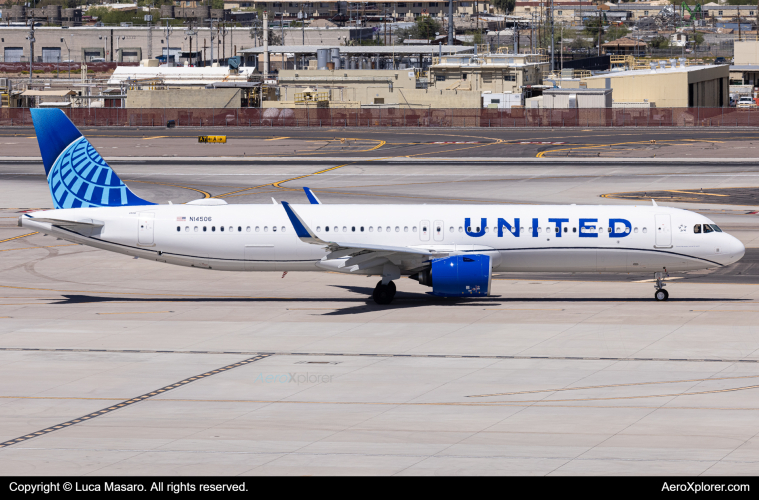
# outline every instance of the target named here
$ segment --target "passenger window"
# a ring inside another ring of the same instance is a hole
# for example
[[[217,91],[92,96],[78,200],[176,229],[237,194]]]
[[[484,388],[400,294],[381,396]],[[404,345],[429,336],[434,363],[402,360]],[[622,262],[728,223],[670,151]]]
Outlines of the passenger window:
[[[468,226],[467,228],[467,232],[471,232],[471,226]]]
[[[195,232],[198,232],[198,226],[195,226],[194,229]]]
[[[187,225],[185,228],[185,232],[189,232],[189,228]]]
[[[355,232],[356,230],[355,226],[354,225],[351,229],[352,232]]]
[[[610,233],[612,230],[611,226],[610,228],[609,226],[607,229],[607,233],[608,232]]]
[[[391,227],[389,226],[386,227],[386,232],[391,232]]]
[[[286,232],[286,226],[282,226],[281,229],[282,232]]]
[[[342,232],[347,232],[347,228],[345,225],[342,230],[344,231]]]
[[[382,227],[380,226],[379,225],[377,231],[380,232],[382,232]]]
[[[360,228],[360,232],[364,232],[364,226],[361,226]]]
[[[333,229],[334,232],[338,232],[339,229],[336,225]]]
[[[635,233],[639,232],[638,231],[638,229],[636,226],[633,231]]]
[[[408,232],[408,226],[405,226],[404,228],[404,232]],[[439,228],[438,231],[439,233]]]
[[[485,232],[488,233],[489,231],[489,227],[485,227]]]
[[[602,233],[603,232],[603,228],[601,227],[599,227],[598,230],[599,233]]]
[[[370,231],[368,232],[373,232],[373,226],[369,226],[368,230]]]
[[[560,228],[559,227],[555,227],[554,230],[555,233],[559,233],[560,232]]]
[[[524,232],[524,227],[520,227],[520,231],[523,232]]]
[[[207,231],[207,227],[205,226],[203,226],[203,232],[206,232]]]
[[[395,229],[396,232],[400,232],[400,227],[398,226],[396,226]]]
[[[647,233],[647,228],[643,227],[645,228],[642,228],[642,233]]]
[[[528,230],[530,232],[532,232],[532,227],[529,227]]]
[[[212,226],[212,232],[215,232],[216,229],[215,226]]]
[[[263,230],[265,231],[263,232],[268,232],[268,226],[264,226]]]
[[[449,232],[454,232],[454,227],[452,226],[449,228]]]
[[[234,229],[231,225],[229,228],[229,232],[233,232],[234,230]]]
[[[567,233],[568,231],[568,227],[564,227],[564,232]]]
[[[251,227],[249,226],[246,227],[246,232],[251,232]]]
[[[547,227],[546,230],[547,233],[550,232],[550,227]]]
[[[180,232],[181,231],[181,227],[179,226],[177,226],[177,232]]]
[[[573,228],[573,233],[576,233],[577,232],[577,228],[575,228],[577,227]]]
[[[256,232],[259,232],[260,231],[260,227],[258,226],[256,226],[255,229]]]
[[[538,227],[537,230],[538,233],[542,233],[542,227]]]
[[[276,226],[273,226],[272,229],[273,232],[276,232],[277,230]],[[266,228],[265,229],[266,231]]]
[[[412,232],[417,232],[417,227],[415,226],[412,227]],[[453,228],[451,228],[451,231],[453,231]]]
[[[238,226],[238,232],[242,232],[242,227],[240,226]],[[250,231],[250,228],[248,228],[248,231]]]
[[[712,227],[708,224],[704,224],[703,227],[703,231],[704,233],[708,233],[713,232],[713,231]]]
[[[460,233],[463,232],[463,226],[462,228],[460,225],[459,230]]]
[[[329,232],[329,227],[327,226],[325,226],[325,232]]]
[[[224,231],[224,227],[222,225],[220,228],[221,233],[222,232]]]

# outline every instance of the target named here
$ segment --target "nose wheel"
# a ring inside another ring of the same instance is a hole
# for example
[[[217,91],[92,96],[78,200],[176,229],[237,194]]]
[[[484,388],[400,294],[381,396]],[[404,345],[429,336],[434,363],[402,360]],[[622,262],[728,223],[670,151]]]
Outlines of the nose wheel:
[[[383,285],[381,280],[379,281],[376,286],[373,292],[373,299],[377,304],[382,305],[386,305],[391,303],[394,298],[396,291],[396,286],[392,280],[387,285]]]
[[[655,292],[654,297],[656,301],[666,301],[669,296],[668,292],[663,288],[667,285],[664,284],[664,278],[669,276],[669,275],[665,267],[664,272],[655,272],[655,278],[656,282],[655,287],[656,291]]]

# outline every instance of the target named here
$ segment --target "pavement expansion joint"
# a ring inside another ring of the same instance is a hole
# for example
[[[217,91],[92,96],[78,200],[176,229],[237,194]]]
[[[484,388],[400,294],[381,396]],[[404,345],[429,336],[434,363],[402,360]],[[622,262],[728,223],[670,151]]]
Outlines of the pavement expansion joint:
[[[17,438],[0,443],[0,449],[43,435],[56,431],[64,427],[80,423],[106,414],[124,407],[141,402],[160,393],[181,387],[185,384],[201,377],[197,377],[187,378],[177,383],[166,386],[156,391],[150,392],[123,402],[89,414],[49,428]],[[245,361],[250,362],[258,361],[265,358],[269,357],[269,355],[258,355]],[[228,365],[221,370],[217,370],[206,375],[211,375],[235,367],[232,365]],[[130,350],[125,352],[135,352]]]
[[[201,378],[211,376],[242,365],[258,361],[258,357],[281,356],[309,356],[388,357],[437,358],[460,359],[548,360],[603,361],[639,361],[662,362],[690,362],[759,363],[759,359],[729,358],[656,358],[626,357],[572,356],[538,356],[516,355],[469,355],[447,354],[416,354],[394,353],[333,353],[273,352],[239,351],[200,351],[166,350],[156,351],[152,350],[92,349],[75,349],[6,347],[0,348],[0,352],[4,351],[71,352],[123,353],[127,354],[140,353],[195,354],[227,354],[253,356],[252,358],[186,379],[175,384],[153,391],[157,393],[172,389]],[[139,398],[150,397],[153,393],[149,393]]]

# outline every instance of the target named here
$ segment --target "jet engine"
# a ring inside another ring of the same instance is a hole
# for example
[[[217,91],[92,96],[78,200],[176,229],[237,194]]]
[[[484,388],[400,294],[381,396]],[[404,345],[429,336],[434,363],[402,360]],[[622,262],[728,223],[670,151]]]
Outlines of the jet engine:
[[[475,254],[470,255],[457,255],[431,261],[430,268],[410,276],[411,279],[416,279],[420,284],[432,287],[432,294],[437,296],[448,297],[477,296],[488,296],[490,291],[492,272],[492,264],[490,256]]]

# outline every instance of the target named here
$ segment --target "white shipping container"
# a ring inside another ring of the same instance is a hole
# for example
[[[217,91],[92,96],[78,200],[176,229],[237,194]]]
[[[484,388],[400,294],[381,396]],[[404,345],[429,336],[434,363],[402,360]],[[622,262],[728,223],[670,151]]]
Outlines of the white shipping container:
[[[509,109],[513,106],[519,106],[524,105],[524,95],[521,93],[483,93],[482,95],[484,108],[488,108]]]

